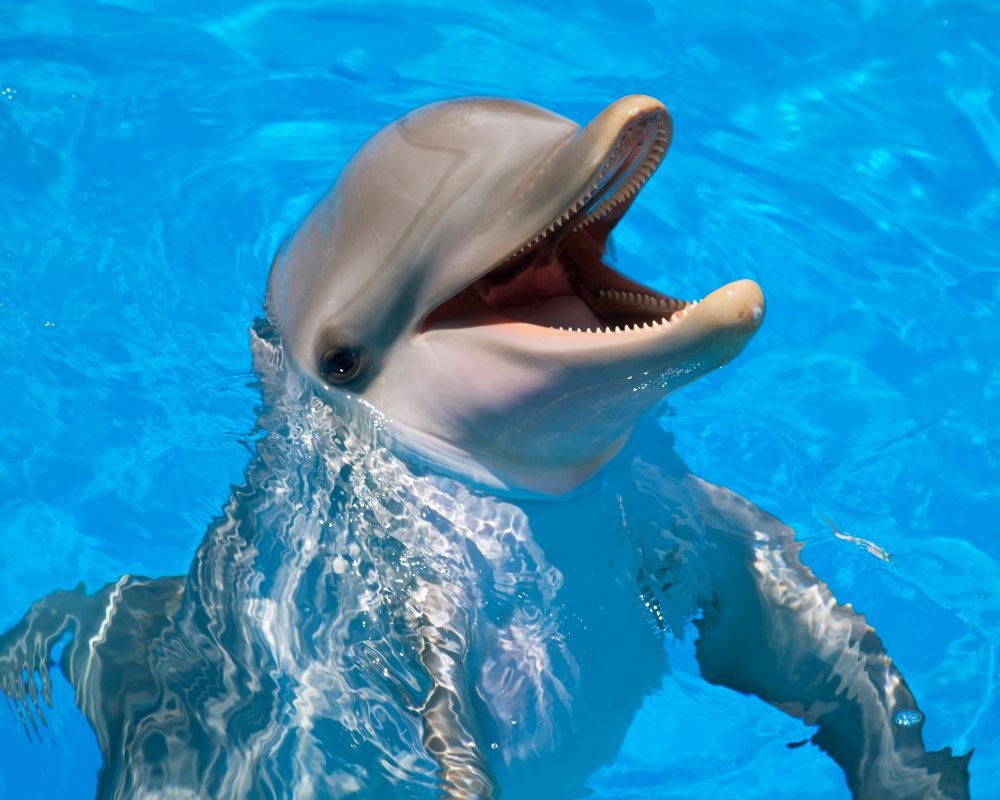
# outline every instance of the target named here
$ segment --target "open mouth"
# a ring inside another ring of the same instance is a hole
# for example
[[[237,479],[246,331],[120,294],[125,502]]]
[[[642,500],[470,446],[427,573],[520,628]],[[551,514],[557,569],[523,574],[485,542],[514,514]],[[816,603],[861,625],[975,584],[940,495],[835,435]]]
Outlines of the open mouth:
[[[623,128],[587,191],[542,231],[472,283],[437,308],[425,319],[422,330],[519,322],[550,329],[586,334],[663,329],[677,324],[696,303],[671,297],[629,279],[604,262],[609,236],[665,155],[672,129],[663,109],[635,116]]]

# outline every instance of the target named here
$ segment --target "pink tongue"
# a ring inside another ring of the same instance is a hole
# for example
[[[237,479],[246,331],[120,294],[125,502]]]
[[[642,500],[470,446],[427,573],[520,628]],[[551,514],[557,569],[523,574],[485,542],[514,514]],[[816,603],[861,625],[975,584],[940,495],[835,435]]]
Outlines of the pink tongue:
[[[580,298],[574,295],[563,295],[548,298],[526,305],[507,306],[502,309],[504,314],[524,322],[541,326],[554,327],[593,328],[600,327],[600,321]]]

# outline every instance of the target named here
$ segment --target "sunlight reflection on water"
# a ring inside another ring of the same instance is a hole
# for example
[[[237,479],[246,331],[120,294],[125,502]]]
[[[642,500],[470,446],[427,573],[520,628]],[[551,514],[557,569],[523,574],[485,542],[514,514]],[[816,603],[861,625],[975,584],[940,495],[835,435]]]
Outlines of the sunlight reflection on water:
[[[0,8],[0,332],[4,436],[0,438],[0,627],[7,628],[38,595],[84,581],[92,587],[128,574],[179,574],[249,459],[256,405],[245,332],[261,306],[266,270],[277,244],[359,144],[389,119],[429,101],[464,94],[516,95],[584,122],[616,96],[645,91],[666,101],[677,126],[672,151],[616,238],[621,269],[675,295],[696,297],[736,276],[756,278],[767,295],[768,317],[761,334],[733,366],[673,397],[662,421],[693,470],[744,495],[799,529],[810,564],[874,623],[927,710],[928,744],[973,747],[973,797],[1000,794],[995,642],[1000,618],[1000,540],[997,528],[1000,396],[995,310],[1000,299],[1000,111],[992,10],[946,3],[809,7],[783,1],[739,9],[714,3],[662,7],[595,0],[564,15],[541,3],[400,5],[144,2],[116,4],[21,3]],[[800,733],[754,702],[701,684],[689,652],[672,648],[675,677],[645,705],[618,760],[594,780],[598,797],[688,796],[692,786],[713,797],[842,797],[840,776],[807,747],[792,753],[809,781],[788,775],[785,743]],[[11,726],[1,726],[0,796],[29,797],[42,773],[53,795],[87,798],[95,761],[91,735],[63,704],[46,745],[32,749]],[[893,554],[889,564],[829,531],[824,516],[840,531]]]

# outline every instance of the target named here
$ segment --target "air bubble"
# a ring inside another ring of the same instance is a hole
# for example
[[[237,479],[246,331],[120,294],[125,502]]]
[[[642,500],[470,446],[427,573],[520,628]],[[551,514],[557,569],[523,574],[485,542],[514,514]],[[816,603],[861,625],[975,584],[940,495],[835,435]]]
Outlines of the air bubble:
[[[894,723],[900,727],[913,727],[919,725],[924,719],[923,715],[920,711],[912,709],[905,709],[898,712],[894,718]]]

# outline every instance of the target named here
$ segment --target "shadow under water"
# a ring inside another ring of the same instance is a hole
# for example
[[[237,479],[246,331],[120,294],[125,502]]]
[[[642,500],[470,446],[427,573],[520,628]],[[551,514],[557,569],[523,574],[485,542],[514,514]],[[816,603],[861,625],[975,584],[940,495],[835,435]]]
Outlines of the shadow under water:
[[[252,340],[264,399],[257,450],[245,477],[198,549],[188,575],[153,579],[129,576],[90,595],[82,587],[43,598],[0,642],[0,686],[27,729],[44,722],[54,647],[71,634],[59,660],[98,739],[103,758],[98,797],[491,798],[580,797],[592,771],[612,760],[645,696],[657,688],[667,667],[663,639],[697,629],[697,657],[706,680],[750,693],[817,727],[813,741],[841,764],[853,795],[866,798],[968,798],[967,757],[925,752],[917,703],[864,618],[845,606],[802,564],[792,530],[740,497],[692,476],[652,419],[608,468],[569,497],[554,499],[499,497],[395,457],[378,414],[349,398],[334,409],[286,364],[273,332],[262,322]]]

